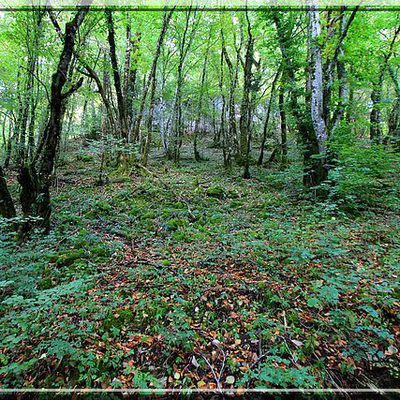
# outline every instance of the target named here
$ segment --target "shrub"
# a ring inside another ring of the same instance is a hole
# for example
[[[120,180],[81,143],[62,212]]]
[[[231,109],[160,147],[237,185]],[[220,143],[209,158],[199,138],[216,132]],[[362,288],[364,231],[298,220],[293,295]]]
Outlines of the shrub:
[[[398,183],[396,181],[400,171],[400,156],[392,151],[380,145],[367,145],[362,147],[358,147],[354,145],[341,145],[337,152],[337,165],[329,172],[329,197],[330,201],[347,210],[355,210],[369,207],[395,206],[399,204],[397,200],[399,191]]]

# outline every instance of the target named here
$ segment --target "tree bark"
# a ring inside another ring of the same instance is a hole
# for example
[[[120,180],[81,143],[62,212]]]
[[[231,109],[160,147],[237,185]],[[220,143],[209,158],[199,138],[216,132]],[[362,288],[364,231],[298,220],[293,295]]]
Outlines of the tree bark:
[[[296,123],[297,129],[303,145],[303,162],[304,166],[303,179],[303,183],[305,187],[312,187],[316,185],[318,181],[317,177],[324,174],[319,173],[321,164],[318,159],[312,157],[319,154],[319,149],[318,142],[314,133],[310,109],[307,105],[310,99],[308,94],[306,94],[306,107],[301,106],[298,100],[301,95],[301,92],[298,87],[295,76],[296,66],[294,65],[292,57],[288,56],[292,40],[292,27],[284,23],[279,14],[275,12],[273,15],[274,23],[276,27],[278,40],[282,55],[282,77],[288,86],[290,109]],[[310,79],[310,75],[307,80],[307,86]]]
[[[232,150],[235,154],[237,158],[240,158],[240,148],[238,134],[237,129],[236,114],[235,103],[236,89],[238,84],[240,63],[241,57],[241,51],[243,43],[243,38],[241,34],[240,46],[236,50],[236,60],[235,64],[232,63],[225,45],[225,41],[222,28],[221,30],[222,48],[222,54],[225,59],[229,71],[230,83],[229,93],[228,100],[228,120],[229,124],[228,130],[229,140],[233,148]],[[234,34],[234,41],[236,44],[236,37]]]
[[[167,29],[169,23],[173,13],[171,10],[168,14],[164,13],[163,23],[156,47],[156,52],[153,60],[152,65],[149,81],[151,82],[150,97],[149,114],[147,124],[147,136],[144,143],[142,154],[142,163],[145,167],[147,165],[150,146],[152,138],[153,120],[154,116],[155,102],[155,96],[157,81],[157,69],[158,61],[160,56],[163,43]]]
[[[173,135],[172,142],[173,148],[168,150],[167,156],[173,159],[176,165],[180,160],[180,151],[182,144],[182,140],[184,127],[183,124],[182,101],[182,94],[184,79],[184,71],[183,71],[187,55],[190,49],[198,22],[192,26],[191,30],[189,30],[190,20],[192,11],[190,7],[186,14],[185,26],[182,37],[179,44],[179,59],[177,67],[177,82],[173,115],[173,130],[172,128]],[[194,13],[194,18],[196,15],[196,10]]]
[[[232,147],[231,142],[232,139],[226,130],[225,124],[226,110],[226,101],[223,89],[224,83],[224,59],[223,50],[224,44],[222,38],[222,49],[220,58],[219,79],[218,85],[221,98],[221,104],[220,125],[216,132],[214,139],[214,144],[216,147],[219,143],[220,139],[222,139],[222,148],[225,168],[230,168],[231,166]],[[219,103],[216,105],[218,107]],[[221,35],[222,37],[222,30]]]
[[[5,218],[12,218],[16,216],[16,212],[12,198],[8,189],[7,183],[4,174],[3,169],[0,165],[0,216],[1,216]]]
[[[318,42],[321,35],[321,29],[319,13],[317,10],[310,12],[310,37],[311,75],[310,79],[311,87],[311,116],[315,133],[318,141],[319,152],[322,154],[326,152],[326,143],[328,136],[327,129],[324,118],[323,109],[324,100],[323,95],[323,90],[324,86],[323,79],[322,58],[322,54],[320,46]]]
[[[280,72],[280,68],[275,75],[273,82],[272,82],[270,95],[267,109],[266,114],[266,118],[264,124],[262,138],[260,148],[260,152],[257,164],[259,166],[261,166],[263,162],[264,156],[265,145],[268,133],[268,128],[270,117],[272,105],[274,99],[275,93],[275,87],[281,71]]]
[[[287,129],[286,114],[284,100],[284,89],[283,85],[280,85],[279,92],[279,99],[278,103],[280,116],[281,146],[281,161],[282,165],[286,165],[287,163],[288,146],[287,143]]]
[[[250,115],[250,96],[252,81],[252,70],[254,55],[254,41],[247,12],[246,11],[247,29],[247,34],[248,34],[244,66],[243,77],[244,81],[242,98],[240,110],[240,118],[239,122],[240,134],[240,155],[241,159],[240,161],[244,168],[243,174],[243,178],[247,179],[250,178],[249,164],[250,162],[250,149],[251,139],[250,124],[251,120]]]
[[[393,68],[389,65],[389,73],[394,85],[395,93],[395,98],[389,115],[388,122],[388,133],[390,138],[398,145],[400,140],[400,86],[397,77]]]
[[[195,123],[194,131],[193,146],[194,157],[197,162],[201,161],[201,157],[198,148],[198,133],[200,128],[200,124],[203,104],[204,87],[206,76],[208,58],[208,54],[210,49],[210,43],[211,35],[209,35],[208,42],[206,52],[204,59],[201,75],[200,82],[200,87],[198,101],[198,112],[197,117]]]
[[[118,62],[116,53],[115,34],[112,12],[111,10],[105,10],[106,16],[108,32],[108,40],[109,44],[110,56],[112,68],[114,81],[114,85],[117,97],[117,102],[119,121],[119,127],[121,131],[121,137],[127,140],[128,138],[128,131],[126,114],[124,96],[123,96],[121,79],[118,67]]]
[[[371,93],[372,108],[370,114],[370,140],[376,143],[380,143],[382,138],[382,127],[381,106],[382,90],[385,74],[389,65],[389,61],[393,54],[394,50],[394,46],[397,38],[400,32],[400,25],[395,29],[393,37],[390,43],[388,51],[385,55],[382,61],[379,71],[377,79],[373,83],[373,89]]]
[[[132,134],[134,127],[134,122],[135,118],[133,104],[135,98],[136,88],[137,73],[138,67],[137,65],[139,57],[139,52],[141,36],[141,32],[136,32],[134,38],[132,42],[131,60],[131,70],[129,74],[129,78],[127,90],[126,95],[126,103],[128,123],[128,141],[131,142],[132,138]]]
[[[67,81],[68,73],[73,55],[77,32],[86,15],[89,10],[89,5],[79,9],[72,20],[66,24],[65,33],[63,36],[64,43],[56,71],[52,76],[50,104],[49,105],[49,115],[33,165],[28,166],[24,165],[21,169],[18,179],[21,185],[21,193],[20,197],[24,215],[29,216],[31,215],[39,217],[41,220],[38,225],[43,228],[45,232],[49,232],[51,211],[50,198],[50,189],[56,154],[60,142],[61,126],[65,110],[66,100],[84,83],[82,78],[67,91],[63,91],[65,85]],[[32,227],[31,224],[23,226],[24,233]]]

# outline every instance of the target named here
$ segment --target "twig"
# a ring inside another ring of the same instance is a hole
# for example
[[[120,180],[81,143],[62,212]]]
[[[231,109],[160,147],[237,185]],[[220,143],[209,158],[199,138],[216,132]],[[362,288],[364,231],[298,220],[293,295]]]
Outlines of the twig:
[[[202,354],[200,354],[201,356],[205,361],[209,367],[213,375],[215,381],[216,381],[219,393],[220,392],[221,392],[220,376],[219,379],[216,375],[215,371],[213,367],[209,362],[206,357]]]

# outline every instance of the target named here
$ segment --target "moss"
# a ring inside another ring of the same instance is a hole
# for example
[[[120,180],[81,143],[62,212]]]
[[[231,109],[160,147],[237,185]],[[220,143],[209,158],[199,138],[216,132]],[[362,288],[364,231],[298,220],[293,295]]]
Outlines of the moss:
[[[96,256],[101,257],[106,257],[110,255],[110,251],[108,248],[98,245],[100,246],[96,246],[90,249],[90,253],[91,253]]]
[[[62,253],[55,254],[51,254],[49,257],[49,262],[51,263],[55,263],[58,267],[67,266],[68,266],[74,263],[75,261],[85,257],[85,253],[83,249],[71,249],[73,250],[68,250]]]
[[[224,197],[225,195],[224,189],[219,186],[211,186],[207,189],[206,193],[208,197],[218,198],[220,199]]]
[[[88,154],[81,154],[77,156],[77,160],[87,163],[88,162],[92,162],[93,160],[94,159],[92,155]]]

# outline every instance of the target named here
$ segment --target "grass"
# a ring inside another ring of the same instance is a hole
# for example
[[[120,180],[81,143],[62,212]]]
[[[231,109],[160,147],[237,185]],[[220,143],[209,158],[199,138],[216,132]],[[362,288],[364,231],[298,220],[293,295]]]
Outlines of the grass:
[[[252,180],[242,180],[237,170],[226,173],[212,161],[195,164],[187,162],[178,167],[167,164],[130,176],[110,175],[110,184],[95,187],[94,160],[81,157],[63,168],[54,197],[54,228],[48,237],[34,236],[25,244],[19,246],[4,233],[0,242],[0,327],[1,331],[0,378],[3,387],[88,387],[173,388],[324,387],[367,387],[372,381],[376,386],[391,387],[399,377],[399,287],[400,229],[399,215],[389,210],[365,210],[354,215],[341,214],[327,204],[318,204],[303,192],[299,181],[300,171],[296,166],[283,171],[263,169],[255,170]]]

